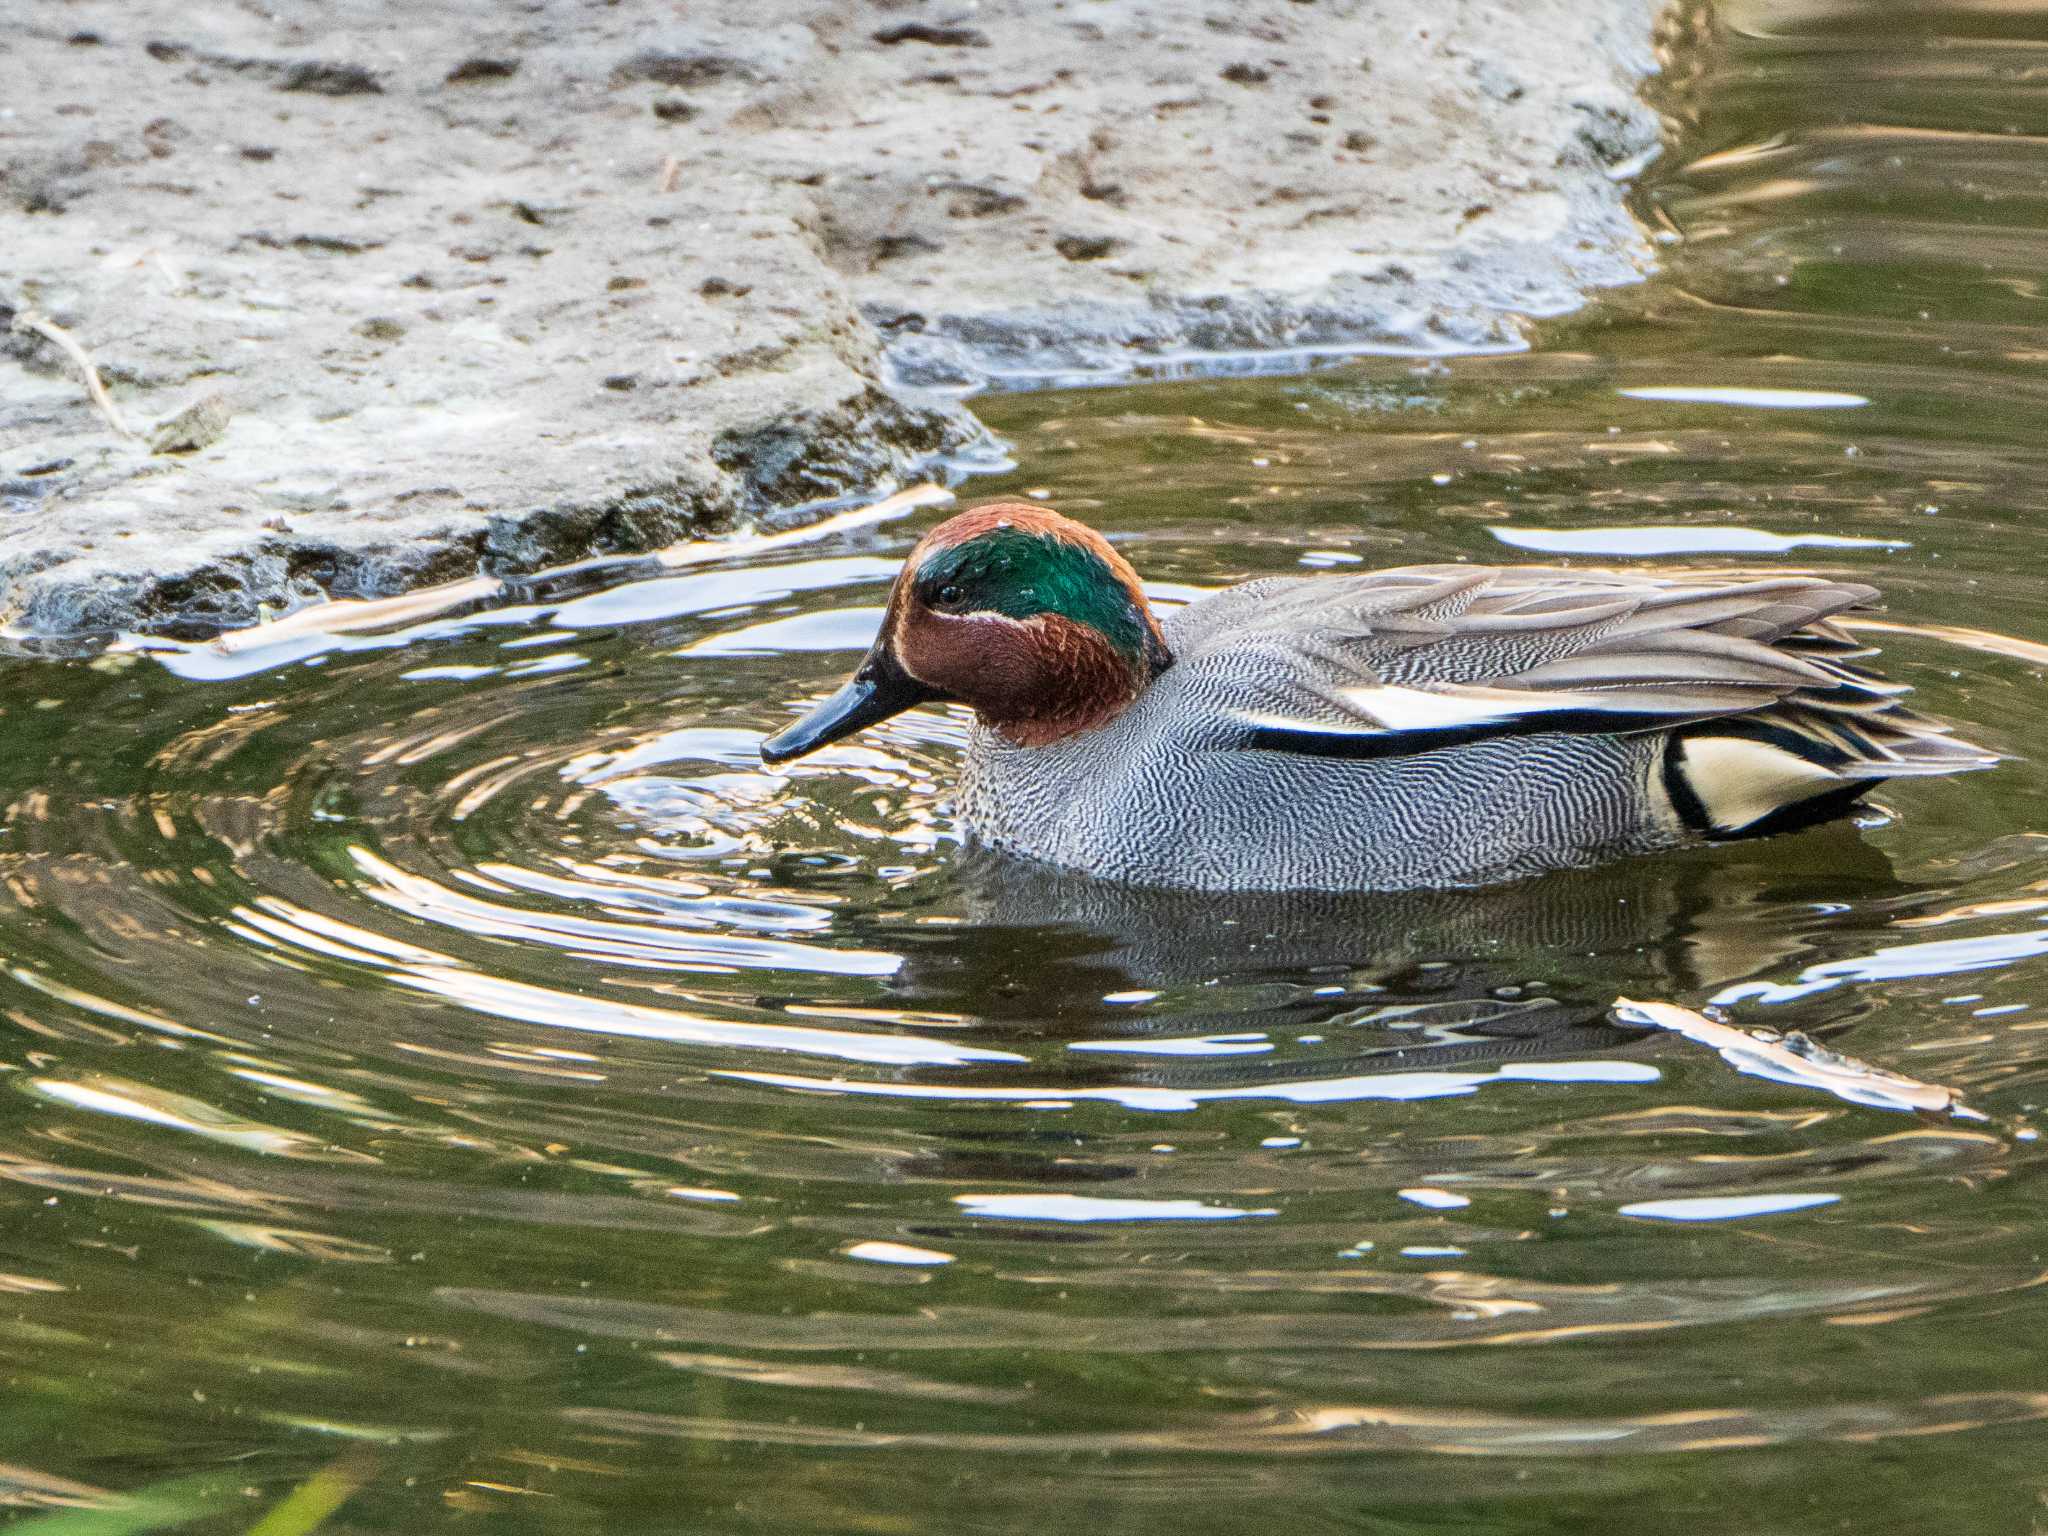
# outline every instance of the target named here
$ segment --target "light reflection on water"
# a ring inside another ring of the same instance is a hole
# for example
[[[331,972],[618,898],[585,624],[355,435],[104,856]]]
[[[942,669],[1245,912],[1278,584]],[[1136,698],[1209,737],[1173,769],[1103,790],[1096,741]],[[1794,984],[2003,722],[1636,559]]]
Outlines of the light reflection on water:
[[[1115,534],[1165,602],[1261,572],[1536,555],[1814,568],[1884,587],[1886,668],[2015,763],[1971,783],[1894,785],[1858,822],[1464,894],[1219,898],[1113,890],[961,850],[943,810],[962,723],[927,710],[777,773],[754,745],[841,676],[929,511],[613,575],[385,633],[300,636],[291,648],[11,664],[0,684],[12,749],[0,766],[3,1101],[0,1504],[61,1505],[211,1467],[271,1496],[358,1446],[357,1526],[750,1530],[1106,1528],[1640,1529],[1779,1531],[1852,1516],[1860,1530],[2021,1529],[2036,1513],[2045,1382],[2030,1338],[2047,1245],[2032,1124],[2048,1075],[2045,621],[2028,551],[2048,526],[2039,323],[2040,143],[2011,133],[2048,18],[2014,9],[1916,12],[1935,49],[1887,42],[1862,11],[1743,7],[1670,73],[1700,124],[1643,195],[1645,218],[1684,234],[1660,280],[1543,330],[1531,354],[985,402],[1021,468],[970,493],[1037,489]],[[1915,1079],[1879,1095],[1820,1056],[1612,1022],[1620,996],[1729,1011]],[[1958,1089],[1982,1120],[1900,1113],[1928,1083]]]

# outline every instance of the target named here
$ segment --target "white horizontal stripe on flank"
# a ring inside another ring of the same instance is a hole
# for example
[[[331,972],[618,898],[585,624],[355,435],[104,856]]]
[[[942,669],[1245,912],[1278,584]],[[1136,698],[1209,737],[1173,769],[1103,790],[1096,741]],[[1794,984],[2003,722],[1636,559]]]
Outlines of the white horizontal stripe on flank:
[[[1475,686],[1431,690],[1389,686],[1345,690],[1343,698],[1393,731],[1426,730],[1499,723],[1525,717],[1583,708],[1608,708],[1614,701],[1598,693],[1524,690]]]

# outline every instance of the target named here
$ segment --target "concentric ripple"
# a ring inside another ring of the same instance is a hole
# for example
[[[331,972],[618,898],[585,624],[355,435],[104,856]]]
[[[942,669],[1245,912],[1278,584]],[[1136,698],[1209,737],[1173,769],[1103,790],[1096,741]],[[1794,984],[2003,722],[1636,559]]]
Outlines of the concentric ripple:
[[[425,1479],[459,1508],[512,1499],[542,1459],[548,1494],[606,1508],[611,1479],[658,1488],[674,1440],[777,1458],[889,1448],[934,1470],[986,1459],[1088,1455],[1133,1468],[1274,1458],[1587,1457],[1888,1441],[2037,1422],[2038,1392],[1971,1368],[1897,1390],[1875,1359],[1814,1399],[1771,1384],[1701,1397],[1730,1334],[1795,1359],[1837,1330],[1986,1326],[2039,1288],[2034,1221],[2003,1198],[2027,1160],[2048,839],[2010,830],[2040,807],[2041,783],[2019,768],[1974,805],[1927,785],[1855,824],[1478,892],[1231,900],[1122,890],[976,855],[954,841],[945,804],[961,722],[921,712],[780,774],[759,765],[758,739],[835,679],[870,634],[885,580],[924,521],[911,517],[719,567],[272,652],[161,651],[15,668],[10,715],[39,740],[7,790],[7,1008],[18,1105],[0,1140],[22,1232],[4,1280],[31,1322],[8,1367],[53,1394],[146,1291],[161,1326],[109,1373],[96,1418],[250,1437],[300,1469],[335,1435],[373,1444],[393,1510]],[[1733,1005],[1739,1022],[1797,1028],[1965,1092],[1989,1119],[1919,1121],[1736,1075],[1709,1050],[1609,1022],[1621,994]],[[1894,664],[2002,745],[2025,746],[2023,690],[1953,690],[1961,650],[1904,604],[1892,617]],[[1203,526],[1142,515],[1137,553],[1171,598],[1242,573]],[[1341,553],[1333,512],[1248,567],[1281,570]],[[1659,1375],[1620,1391],[1604,1355],[1655,1340]],[[1552,1408],[1558,1380],[1602,1383],[1600,1410]],[[48,1487],[79,1468],[26,1422]],[[1436,453],[1429,440],[1371,435],[1357,451]],[[1875,515],[1859,551],[1896,547]]]
[[[1755,19],[1701,41],[1702,126],[1644,198],[1644,216],[1683,237],[1658,281],[1542,332],[1529,355],[989,402],[1020,467],[963,491],[1043,495],[1115,532],[1164,602],[1254,574],[1468,558],[1797,566],[1882,585],[1891,607],[1867,632],[1924,704],[2017,760],[1967,784],[1901,784],[1853,823],[1486,890],[1413,896],[1199,898],[1115,889],[962,849],[946,810],[963,724],[926,710],[776,773],[756,744],[836,682],[875,629],[889,575],[936,509],[691,554],[688,566],[591,568],[384,630],[298,623],[283,643],[8,662],[0,676],[0,1074],[2,1506],[69,1508],[193,1473],[223,1529],[322,1468],[357,1488],[345,1518],[363,1529],[1134,1529],[1804,1530],[1819,1506],[1868,1530],[2026,1529],[2048,1391],[2034,1350],[2048,1242],[2035,1123],[2048,1076],[2048,625],[2030,560],[2048,524],[2032,258],[2039,147],[1977,120],[2020,99],[2021,17],[1944,11],[1944,46],[1903,65],[1843,20]],[[1824,1091],[1826,1073],[1749,1069],[1828,1050],[1961,1094],[1976,1119]],[[1775,1039],[1621,1027],[1616,997],[1708,1008]]]

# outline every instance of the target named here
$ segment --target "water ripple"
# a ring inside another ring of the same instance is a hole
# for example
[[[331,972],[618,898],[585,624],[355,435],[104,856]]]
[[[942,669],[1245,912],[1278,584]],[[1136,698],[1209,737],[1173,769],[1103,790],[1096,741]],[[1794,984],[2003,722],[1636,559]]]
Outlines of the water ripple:
[[[2044,1399],[2025,1337],[2042,1299],[2040,1106],[2048,1103],[2048,786],[2040,698],[2048,639],[2026,543],[2048,524],[2039,140],[2027,132],[2041,17],[2010,7],[1760,9],[1747,1],[1703,19],[1660,76],[1686,131],[1637,201],[1664,270],[1490,358],[1358,359],[1308,375],[985,400],[1016,461],[993,492],[1042,495],[1117,537],[1163,606],[1250,576],[1539,557],[1803,570],[1882,587],[1890,611],[1853,622],[1919,703],[2015,759],[1969,785],[1890,784],[1855,821],[1479,891],[1351,898],[1191,896],[1108,888],[961,848],[947,802],[966,728],[958,710],[922,709],[780,772],[758,762],[758,741],[835,685],[874,631],[887,579],[936,514],[900,498],[820,524],[301,615],[205,646],[141,639],[106,657],[6,664],[0,802],[0,1206],[5,1212],[1,1505],[82,1509],[193,1464],[280,1499],[347,1451],[375,1459],[343,1521],[400,1531],[466,1521],[640,1529],[1148,1527],[1351,1529],[1369,1516],[1393,1528],[1658,1526],[2026,1529]],[[1729,1010],[1688,1034],[1620,1027],[1618,997]]]

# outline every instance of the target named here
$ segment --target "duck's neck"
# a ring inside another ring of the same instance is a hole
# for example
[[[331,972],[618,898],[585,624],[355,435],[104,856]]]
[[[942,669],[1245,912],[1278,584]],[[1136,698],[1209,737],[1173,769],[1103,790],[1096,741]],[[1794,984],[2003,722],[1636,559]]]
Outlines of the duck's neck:
[[[982,722],[1016,747],[1041,747],[1112,724],[1172,663],[1172,656],[1154,624],[1145,625],[1144,639],[1135,654],[1124,651],[1095,627],[1054,613],[1030,621],[1030,666],[1006,666],[1001,648],[992,648],[984,680],[972,702]]]

